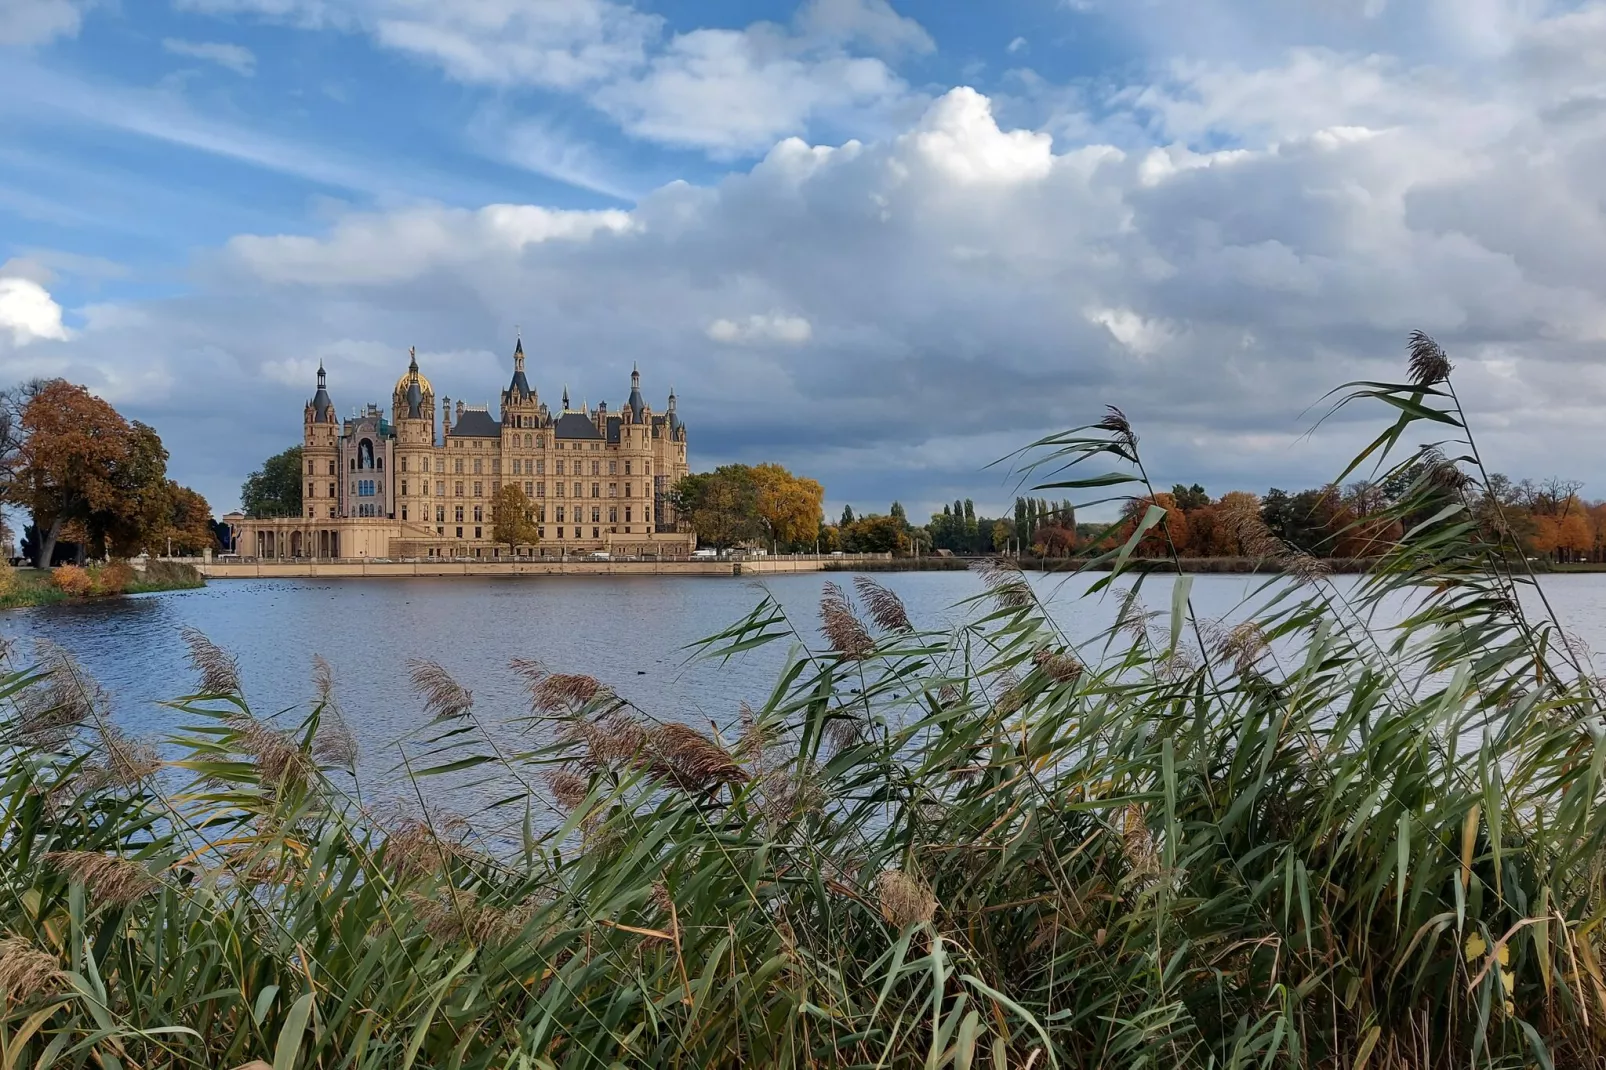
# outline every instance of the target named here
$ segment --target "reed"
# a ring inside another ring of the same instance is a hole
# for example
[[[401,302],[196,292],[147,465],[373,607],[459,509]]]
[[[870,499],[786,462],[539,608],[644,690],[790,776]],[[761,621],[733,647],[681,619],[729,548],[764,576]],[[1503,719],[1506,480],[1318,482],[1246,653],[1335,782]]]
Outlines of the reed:
[[[253,716],[229,654],[190,636],[200,686],[173,704],[192,725],[162,750],[105,730],[102,697],[66,655],[47,648],[0,679],[7,762],[0,788],[0,1058],[6,1066],[401,1068],[710,1067],[1577,1067],[1601,1065],[1606,1033],[1602,688],[1583,648],[1567,643],[1529,575],[1466,511],[1484,475],[1442,349],[1414,338],[1407,382],[1352,384],[1335,403],[1386,405],[1390,421],[1358,461],[1401,476],[1410,489],[1388,508],[1421,521],[1344,598],[1323,573],[1268,578],[1232,621],[1198,620],[1180,574],[1155,611],[1124,546],[1088,562],[1109,629],[1086,643],[1061,635],[1018,568],[991,562],[963,625],[932,630],[880,585],[829,586],[817,621],[794,621],[768,596],[744,619],[698,645],[701,657],[728,658],[770,643],[791,651],[772,691],[732,714],[731,737],[630,707],[601,682],[518,662],[529,703],[499,719],[433,660],[410,667],[430,727],[405,752],[417,811],[376,819],[352,789],[350,748],[327,744],[338,711],[331,673],[320,667],[299,715]],[[1042,489],[1151,496],[1131,423],[1114,410],[1101,423],[1040,441],[1019,458]],[[468,775],[508,787],[476,813],[448,818],[426,806],[444,777]],[[1405,434],[1431,426],[1448,447],[1401,451]],[[1386,632],[1361,625],[1374,612],[1402,619]],[[1164,518],[1150,510],[1132,544]]]

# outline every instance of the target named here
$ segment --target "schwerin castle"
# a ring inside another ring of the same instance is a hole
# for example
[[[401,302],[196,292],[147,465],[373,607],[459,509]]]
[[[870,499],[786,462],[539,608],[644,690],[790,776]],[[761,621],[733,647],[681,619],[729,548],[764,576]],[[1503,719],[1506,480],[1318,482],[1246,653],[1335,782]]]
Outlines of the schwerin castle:
[[[419,368],[415,353],[393,391],[389,416],[374,404],[344,419],[339,418],[320,363],[316,392],[304,409],[302,516],[261,519],[229,514],[238,555],[261,558],[461,558],[554,557],[601,551],[623,556],[683,557],[695,546],[695,536],[679,524],[669,500],[670,488],[688,472],[686,428],[679,419],[672,388],[664,413],[655,412],[641,394],[639,371],[633,370],[627,405],[613,413],[604,402],[589,410],[571,410],[566,387],[560,412],[552,413],[527,381],[521,338],[514,349],[512,379],[500,396],[499,414],[441,397],[438,423],[434,388]],[[536,545],[510,547],[495,540],[493,510],[503,482],[518,483],[534,507],[539,536]]]

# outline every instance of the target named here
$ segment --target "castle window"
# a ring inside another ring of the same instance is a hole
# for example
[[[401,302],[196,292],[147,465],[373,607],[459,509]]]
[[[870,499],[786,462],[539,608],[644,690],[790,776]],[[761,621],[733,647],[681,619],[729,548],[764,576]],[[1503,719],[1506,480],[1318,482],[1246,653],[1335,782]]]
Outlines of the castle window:
[[[491,464],[491,470],[492,474],[500,474],[501,468],[501,463],[500,458],[493,458]]]
[[[482,538],[482,527],[475,527],[474,532],[474,538],[478,539]],[[476,557],[480,552],[476,549]]]
[[[555,473],[558,475],[564,475],[564,463],[562,459],[558,459],[555,463]]]
[[[617,460],[609,460],[608,465],[608,474],[613,475],[618,474],[618,464]]]
[[[601,507],[597,507],[593,506],[591,510],[591,518],[594,523],[600,523],[601,517]]]
[[[591,464],[591,474],[594,476],[600,475],[600,461],[593,461]]]
[[[573,496],[577,498],[583,497],[583,489],[582,484],[578,482],[572,483]]]
[[[400,459],[400,471],[404,472],[408,472],[408,458],[404,457]]]
[[[518,459],[514,459],[512,463],[512,473],[516,475],[521,474],[521,463]]]
[[[608,514],[609,524],[617,523],[618,519],[618,511],[617,507],[609,507]]]
[[[384,467],[384,459],[382,455],[377,458],[376,463],[376,469],[382,471]]]
[[[309,481],[307,485],[307,497],[311,498],[315,498],[315,485],[313,482]]]
[[[591,485],[591,497],[595,499],[600,497],[600,483],[594,482]]]
[[[483,485],[481,481],[474,481],[473,488],[473,495],[477,498],[482,497],[482,487]]]
[[[625,512],[625,520],[627,524],[632,523],[632,507],[626,505]]]
[[[608,486],[608,495],[610,498],[614,498],[618,497],[618,484],[615,482],[610,482]]]
[[[443,497],[446,495],[445,486],[446,485],[444,480],[437,480],[435,484],[436,490],[436,496]]]
[[[445,506],[437,506],[435,511],[437,523],[443,523],[445,519]]]
[[[307,463],[308,463],[308,474],[310,475],[315,474],[314,467],[314,461],[309,459]]]
[[[454,510],[454,522],[461,523],[464,519],[464,506],[456,506]]]
[[[534,493],[536,497],[545,498],[545,483],[543,481],[535,483],[536,489]]]
[[[527,480],[524,485],[524,492],[527,498],[533,496],[533,483]]]
[[[454,459],[454,470],[455,474],[463,474],[464,470],[464,463],[463,458],[459,457]]]
[[[355,456],[354,457],[350,459],[350,470],[355,472],[357,464]]]
[[[564,484],[560,481],[554,481],[554,496],[560,498],[564,497]]]
[[[332,460],[328,462],[328,475],[335,475],[337,470],[336,465],[336,461]]]
[[[473,517],[476,522],[483,522],[483,507],[478,505],[473,507]]]
[[[565,507],[560,505],[556,510],[556,518],[559,523],[563,522],[565,518]]]
[[[422,471],[428,474],[431,470],[431,461],[430,457],[426,456],[422,458]]]
[[[476,457],[473,462],[473,474],[482,474],[482,460]]]
[[[496,496],[499,492],[501,484],[499,480],[493,480],[491,483],[491,496]]]
[[[357,458],[358,467],[365,470],[369,470],[375,468],[373,442],[368,439],[362,439],[358,445]]]
[[[536,460],[536,474],[541,475],[545,475],[545,462],[543,458],[542,460]]]
[[[632,497],[632,484],[628,482],[625,485],[625,492],[624,496],[628,498]]]
[[[401,519],[405,522],[408,518],[408,513],[407,508],[404,504],[401,509]]]
[[[596,539],[600,538],[600,531],[598,527],[593,527],[592,532],[592,538]]]
[[[454,486],[454,497],[463,497],[464,493],[464,481],[455,481]]]
[[[459,539],[463,538],[463,529],[460,525],[455,530],[455,537]]]
[[[401,480],[401,494],[405,497],[408,493],[408,482],[405,480]]]
[[[631,475],[631,461],[627,458],[624,462],[624,475]]]
[[[524,437],[524,448],[532,448],[532,436],[527,433]]]
[[[329,518],[332,519],[336,517],[336,509],[334,506],[330,506],[328,512]]]

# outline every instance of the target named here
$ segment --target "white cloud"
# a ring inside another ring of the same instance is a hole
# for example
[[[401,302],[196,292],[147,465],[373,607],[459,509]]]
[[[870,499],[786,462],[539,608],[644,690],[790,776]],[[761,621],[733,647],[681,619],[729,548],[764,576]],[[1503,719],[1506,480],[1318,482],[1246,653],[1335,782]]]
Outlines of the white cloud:
[[[0,339],[9,336],[10,344],[18,348],[40,340],[66,341],[72,335],[62,322],[63,310],[43,285],[33,279],[14,275],[0,277]]]
[[[249,49],[239,45],[215,42],[197,42],[167,37],[163,42],[164,49],[169,53],[213,63],[246,77],[255,76],[256,55]]]
[[[90,5],[90,0],[0,0],[0,46],[13,45],[25,46],[42,44],[59,37],[76,35],[80,28],[84,10]]]
[[[1020,52],[1028,47],[1028,42],[1025,37],[1017,36],[1010,41],[1006,47],[1006,51],[1011,54]]]
[[[809,341],[812,336],[812,326],[806,318],[775,313],[752,315],[741,321],[724,318],[715,319],[707,326],[706,333],[710,339],[727,344],[778,342],[796,345]]]
[[[921,101],[879,54],[930,53],[935,44],[918,22],[895,11],[888,0],[806,0],[789,25],[760,21],[741,29],[695,29],[665,37],[664,19],[617,0],[478,0],[474,3],[426,4],[413,0],[183,0],[182,7],[218,14],[247,13],[309,27],[330,27],[367,32],[377,43],[437,67],[459,82],[502,87],[538,87],[577,94],[612,118],[630,135],[664,144],[704,149],[720,157],[761,150],[785,135],[807,133],[818,123],[878,127],[889,112]]]
[[[636,359],[655,407],[673,381],[697,465],[774,457],[823,478],[833,501],[880,507],[983,492],[981,464],[1042,433],[1096,419],[1104,402],[1121,404],[1138,424],[1152,471],[1212,489],[1310,486],[1333,474],[1365,432],[1339,419],[1306,441],[1300,411],[1338,381],[1399,375],[1405,333],[1420,326],[1447,344],[1495,465],[1529,476],[1565,468],[1606,496],[1606,370],[1606,222],[1598,209],[1606,114],[1598,93],[1606,4],[1520,26],[1498,60],[1469,66],[1369,50],[1281,50],[1272,61],[1237,56],[1166,65],[1154,80],[1056,120],[1059,142],[1018,116],[1033,103],[953,89],[892,135],[830,145],[783,138],[758,162],[705,187],[676,182],[643,196],[630,212],[576,213],[515,204],[474,211],[428,206],[340,217],[320,234],[240,236],[211,255],[199,291],[179,299],[89,311],[74,339],[29,348],[68,351],[91,383],[148,353],[152,385],[211,376],[213,392],[254,399],[229,435],[201,436],[207,401],[191,390],[150,386],[137,412],[227,474],[214,489],[224,506],[244,471],[298,435],[308,360],[326,353],[337,404],[383,401],[409,346],[485,356],[421,360],[440,392],[483,401],[505,384],[514,323],[521,323],[531,378],[544,394],[621,398]],[[1397,3],[1367,21],[1357,2],[1348,13],[1364,33],[1394,29]],[[377,357],[330,355],[346,339],[367,339]],[[799,31],[773,28],[779,60]]]

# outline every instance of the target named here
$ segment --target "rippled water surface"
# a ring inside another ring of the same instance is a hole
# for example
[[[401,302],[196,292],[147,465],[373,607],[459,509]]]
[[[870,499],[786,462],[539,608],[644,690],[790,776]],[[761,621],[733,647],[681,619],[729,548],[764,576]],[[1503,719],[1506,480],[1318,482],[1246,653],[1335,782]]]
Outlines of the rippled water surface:
[[[761,593],[743,580],[700,577],[572,577],[220,581],[200,590],[0,614],[0,632],[15,639],[47,637],[70,649],[113,696],[115,718],[130,732],[158,737],[177,727],[182,715],[159,705],[194,688],[179,631],[186,625],[199,628],[238,657],[247,699],[260,716],[307,703],[313,693],[310,676],[313,654],[322,654],[334,668],[339,702],[361,745],[365,775],[381,777],[396,764],[395,741],[426,720],[408,685],[407,658],[434,657],[475,693],[476,707],[489,721],[518,716],[528,709],[507,663],[516,657],[540,659],[555,671],[590,673],[659,718],[728,725],[742,700],[762,703],[787,652],[781,643],[725,664],[688,660],[687,644],[729,626],[753,608]],[[983,590],[977,577],[965,572],[890,573],[875,577],[901,595],[918,626],[943,626],[971,612],[959,604]],[[1606,650],[1606,574],[1547,577],[1544,588],[1567,628],[1597,650]],[[1108,625],[1114,602],[1079,598],[1090,579],[1037,577],[1055,615],[1073,637],[1086,637]],[[811,641],[817,640],[816,609],[825,582],[851,583],[842,573],[775,576],[765,583]],[[1228,617],[1265,582],[1261,576],[1196,575],[1191,596],[1202,617]],[[1154,609],[1169,608],[1170,577],[1151,577],[1144,585],[1145,601]]]

